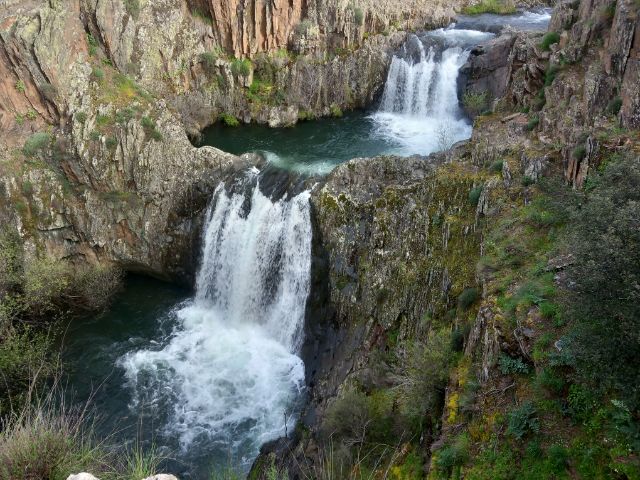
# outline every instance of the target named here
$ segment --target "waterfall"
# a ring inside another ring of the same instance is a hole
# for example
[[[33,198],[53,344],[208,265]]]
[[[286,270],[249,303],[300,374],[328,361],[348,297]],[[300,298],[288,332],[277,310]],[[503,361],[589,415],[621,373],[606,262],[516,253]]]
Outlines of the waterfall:
[[[460,109],[457,88],[459,70],[466,63],[472,43],[492,38],[492,34],[466,30],[457,30],[450,28],[426,33],[422,38],[412,34],[399,53],[393,56],[378,111],[370,117],[376,126],[378,135],[401,147],[401,153],[408,154],[420,153],[424,155],[448,148],[456,142],[470,137],[472,127]]]
[[[162,434],[179,438],[179,445],[187,452],[200,449],[202,454],[210,454],[212,444],[244,457],[244,462],[250,462],[257,453],[260,444],[285,434],[284,415],[291,417],[291,409],[304,387],[304,368],[302,360],[298,357],[306,302],[310,290],[311,234],[309,192],[276,201],[267,198],[256,184],[250,196],[231,194],[221,185],[216,191],[208,213],[203,239],[203,258],[197,277],[195,298],[176,308],[177,326],[162,345],[129,353],[120,360],[136,400],[168,412]]]

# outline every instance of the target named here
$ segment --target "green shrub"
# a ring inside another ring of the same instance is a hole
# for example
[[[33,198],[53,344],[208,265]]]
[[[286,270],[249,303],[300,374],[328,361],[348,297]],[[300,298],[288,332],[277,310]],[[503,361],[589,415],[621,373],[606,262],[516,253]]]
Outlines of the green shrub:
[[[139,18],[140,8],[140,1],[138,0],[124,0],[124,2],[125,8],[128,14],[135,19]]]
[[[105,140],[105,145],[108,150],[115,150],[118,144],[118,140],[116,138],[112,137],[107,137],[106,142]]]
[[[512,0],[482,0],[478,3],[464,8],[463,13],[467,15],[476,15],[488,13],[504,15],[508,14],[512,14],[517,11],[515,4]]]
[[[248,77],[251,74],[252,66],[251,60],[244,58],[246,59],[233,59],[230,66],[232,74],[236,76]]]
[[[88,52],[90,56],[94,56],[97,54],[97,50],[99,45],[97,41],[93,35],[89,33],[87,35]]]
[[[606,109],[607,113],[611,115],[617,115],[619,112],[621,108],[623,103],[621,97],[617,96],[609,102]]]
[[[101,134],[99,131],[95,130],[94,130],[92,131],[91,131],[89,136],[91,141],[99,141],[101,138]]]
[[[568,468],[569,453],[566,447],[561,445],[555,444],[550,446],[547,452],[548,457],[548,461],[550,468],[553,472],[558,474],[563,472]]]
[[[20,114],[16,114],[15,119],[17,124],[20,126],[24,125],[25,119],[24,115]]]
[[[104,128],[112,125],[114,121],[113,117],[109,115],[102,114],[98,114],[96,117],[96,124],[98,128]]]
[[[470,191],[468,197],[469,201],[473,206],[477,206],[478,203],[483,190],[483,187],[476,187],[471,190]]]
[[[546,88],[547,87],[551,85],[561,70],[560,67],[556,66],[557,65],[552,65],[546,70],[545,75],[545,80],[544,84]]]
[[[304,19],[295,27],[295,31],[298,35],[303,36],[309,33],[309,32],[313,26],[313,24],[310,19]]]
[[[25,155],[29,157],[33,157],[44,150],[48,147],[51,141],[51,137],[49,133],[45,132],[38,132],[33,134],[26,140],[22,150]]]
[[[551,46],[552,45],[558,43],[560,40],[560,35],[556,32],[547,32],[549,33],[545,34],[542,40],[540,45],[541,49],[545,51],[549,51]]]
[[[468,111],[473,115],[478,115],[486,110],[488,103],[488,96],[487,92],[480,92],[466,91],[463,96],[463,104]]]
[[[503,171],[504,165],[504,160],[496,160],[490,165],[489,170],[492,172],[496,173],[500,173]]]
[[[127,107],[117,111],[115,115],[115,122],[121,125],[125,125],[127,123],[133,118],[135,117],[135,111],[131,108]]]
[[[20,93],[24,94],[26,90],[26,86],[24,82],[25,81],[23,81],[19,79],[16,83],[15,85],[15,89]]]
[[[331,115],[334,117],[338,118],[343,116],[343,112],[341,108],[338,105],[334,104],[330,106]]]
[[[536,433],[539,431],[540,427],[536,409],[532,402],[527,401],[510,412],[508,416],[508,426],[507,433],[520,440],[531,433]]]
[[[536,381],[537,385],[545,390],[550,393],[556,395],[560,395],[563,393],[565,386],[565,382],[563,378],[557,374],[550,368],[545,368],[536,375]]]
[[[574,217],[569,237],[576,260],[567,270],[575,286],[567,292],[567,314],[571,320],[572,334],[567,346],[576,359],[580,377],[597,392],[613,391],[634,408],[640,408],[640,344],[631,332],[640,332],[640,294],[637,288],[640,283],[640,231],[637,212],[640,199],[640,158],[636,156],[618,158],[608,163],[602,174],[594,175],[594,186]]]
[[[364,23],[364,13],[362,9],[358,7],[355,7],[353,11],[354,15],[354,19],[355,23],[359,26],[362,26]]]
[[[454,473],[457,477],[459,470],[469,459],[469,439],[464,435],[460,435],[454,439],[453,443],[449,444],[438,450],[435,456],[435,465],[438,472],[445,478],[450,478]]]
[[[409,344],[404,362],[405,367],[400,375],[400,383],[399,394],[401,411],[410,418],[417,418],[422,420],[427,412],[435,414],[437,405],[442,401],[449,376],[449,371],[452,363],[451,340],[450,332],[445,329],[437,332],[431,332],[426,342]]]
[[[26,115],[26,116],[28,119],[33,121],[34,120],[37,118],[37,113],[33,110],[29,110]]]
[[[156,124],[154,120],[147,116],[143,116],[141,119],[141,124],[143,127],[147,136],[156,141],[161,141],[163,138],[161,132],[157,128]]]
[[[522,179],[521,184],[523,185],[521,186],[527,187],[532,185],[535,184],[535,179],[532,178],[532,177],[525,175]]]
[[[238,127],[240,124],[239,120],[234,116],[230,114],[226,113],[221,113],[219,117],[219,121],[221,121],[225,126],[232,127]]]
[[[99,83],[103,81],[105,75],[104,70],[98,67],[94,67],[92,70],[92,76],[93,80]]]
[[[539,117],[536,115],[529,119],[529,120],[525,128],[528,131],[532,131],[538,126],[540,121]]]
[[[581,145],[578,146],[573,149],[572,153],[572,157],[577,160],[579,161],[585,158],[587,153],[585,146]]]
[[[522,361],[523,360],[519,357],[514,358],[504,354],[500,356],[498,363],[500,371],[503,375],[512,374],[520,374],[525,375],[529,373],[530,369],[528,365]]]
[[[461,309],[466,310],[472,306],[479,298],[480,294],[479,290],[476,288],[465,288],[458,298],[458,304]]]
[[[216,63],[218,56],[215,52],[209,51],[211,52],[205,52],[200,55],[200,61],[202,64],[205,71],[209,74],[214,74],[216,67]]]

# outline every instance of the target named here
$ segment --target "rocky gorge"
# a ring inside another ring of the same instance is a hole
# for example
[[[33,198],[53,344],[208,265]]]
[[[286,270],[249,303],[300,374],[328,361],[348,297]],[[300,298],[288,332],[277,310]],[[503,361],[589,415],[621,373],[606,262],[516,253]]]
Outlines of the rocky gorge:
[[[559,468],[536,464],[529,478],[637,478],[638,453],[625,443],[593,447],[600,455],[592,458],[569,442],[587,428],[565,415],[569,386],[539,385],[537,378],[570,367],[553,363],[561,350],[565,326],[553,326],[559,297],[577,249],[553,243],[561,224],[551,222],[547,179],[559,179],[579,192],[615,157],[637,158],[640,122],[638,4],[631,0],[586,0],[555,4],[548,34],[506,30],[472,51],[459,79],[459,95],[468,115],[475,117],[472,138],[431,156],[355,158],[318,180],[309,195],[313,230],[310,290],[301,349],[306,371],[307,398],[294,433],[264,446],[249,477],[321,478],[323,471],[344,469],[344,478],[511,478],[536,456],[510,437],[512,413],[535,398],[539,408],[524,419],[552,440],[536,444],[541,462],[560,454]],[[0,162],[1,168],[0,213],[3,227],[16,233],[25,258],[50,258],[78,268],[108,266],[187,284],[195,281],[208,203],[221,181],[229,185],[256,162],[255,154],[236,156],[206,145],[196,149],[191,141],[212,122],[260,122],[275,127],[370,105],[384,84],[391,57],[412,30],[444,26],[467,4],[428,0],[413,2],[318,2],[188,1],[52,0],[48,2],[7,1],[0,22]],[[358,457],[369,446],[381,463],[367,464]],[[428,364],[439,367],[429,378],[416,380],[416,371],[429,371]],[[596,474],[583,465],[604,465]],[[442,353],[451,344],[453,360]],[[629,406],[633,426],[638,411]]]

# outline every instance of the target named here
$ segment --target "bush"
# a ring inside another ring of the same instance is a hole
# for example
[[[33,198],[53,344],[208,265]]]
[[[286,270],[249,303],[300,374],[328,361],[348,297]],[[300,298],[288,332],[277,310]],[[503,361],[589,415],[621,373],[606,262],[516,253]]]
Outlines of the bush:
[[[613,390],[633,408],[640,408],[640,343],[632,333],[640,331],[640,272],[640,218],[637,213],[640,205],[640,157],[628,156],[611,161],[601,175],[594,177],[594,187],[575,216],[569,237],[576,260],[568,271],[575,285],[568,293],[568,315],[572,321],[573,327],[569,349],[576,359],[580,377],[598,392]]]
[[[140,4],[139,0],[124,0],[124,2],[125,8],[128,14],[135,19],[139,18],[140,8]]]
[[[450,333],[445,330],[430,333],[426,343],[415,343],[408,346],[405,362],[405,367],[399,379],[398,387],[401,404],[401,409],[407,416],[422,419],[427,412],[434,411],[436,407],[443,398],[445,389],[449,376],[449,370],[452,362],[451,341]]]
[[[466,91],[463,96],[463,104],[468,111],[473,115],[478,115],[486,110],[488,102],[488,96],[487,92],[480,92]]]
[[[575,147],[573,151],[572,152],[572,157],[577,160],[579,161],[585,158],[587,153],[587,152],[586,148],[582,145]]]
[[[526,402],[510,412],[508,418],[508,426],[507,433],[520,440],[531,433],[537,433],[540,428],[539,421],[537,417],[537,412],[535,406],[530,402]]]
[[[545,390],[550,393],[556,395],[561,395],[563,392],[565,387],[565,383],[564,379],[555,373],[552,369],[548,368],[544,368],[536,377],[536,381],[537,385]]]
[[[466,310],[472,306],[479,298],[479,290],[476,288],[465,288],[458,298],[458,304],[461,309]]]
[[[610,115],[617,115],[619,112],[621,108],[623,103],[621,97],[617,96],[608,103],[606,110]]]
[[[205,52],[200,55],[200,61],[203,65],[204,70],[209,74],[213,74],[215,72],[216,62],[219,56],[214,52]]]
[[[513,358],[504,354],[500,356],[498,364],[500,370],[503,375],[512,374],[520,374],[525,375],[529,373],[530,369],[528,365],[522,361],[520,357]]]
[[[496,173],[500,173],[503,171],[504,165],[504,160],[496,160],[490,165],[489,170],[492,172]]]
[[[220,113],[219,119],[225,126],[232,127],[238,127],[240,124],[239,120],[234,116],[230,114],[226,113],[222,113],[221,115]]]
[[[545,34],[542,40],[540,45],[541,49],[545,51],[549,51],[551,46],[552,45],[558,43],[560,40],[560,35],[556,32],[547,32],[549,33]]]
[[[104,71],[100,68],[95,66],[92,70],[92,79],[100,84],[103,80],[105,75]]]
[[[95,56],[99,45],[97,41],[93,35],[89,33],[87,36],[88,52],[90,56]]]
[[[18,80],[15,85],[15,89],[20,93],[24,94],[26,90],[26,86],[23,80]]]
[[[343,112],[341,108],[337,105],[334,104],[330,106],[331,115],[334,117],[338,118],[343,116]]]
[[[231,63],[230,67],[232,74],[236,76],[247,77],[251,74],[252,66],[251,60],[247,59],[233,59]]]
[[[357,7],[353,9],[354,16],[354,20],[357,26],[362,26],[364,22],[364,13],[362,9],[358,7]]]
[[[463,9],[463,13],[467,15],[476,15],[488,13],[497,14],[512,14],[517,11],[515,4],[512,0],[481,0],[478,4],[466,7]]]
[[[551,85],[561,70],[559,66],[553,65],[548,68],[545,73],[545,80],[544,84],[546,88],[547,87]]]
[[[435,465],[439,473],[446,478],[450,478],[454,472],[466,463],[469,459],[469,439],[464,435],[460,435],[455,438],[453,443],[445,446],[436,453],[435,458]]]
[[[475,187],[470,191],[468,196],[469,200],[469,201],[473,206],[477,206],[478,203],[483,190],[483,188],[481,187]]]
[[[529,120],[525,128],[528,131],[532,131],[538,126],[540,121],[538,116],[536,115],[529,119]]]
[[[141,124],[143,127],[147,136],[156,141],[161,141],[163,137],[161,133],[157,128],[155,121],[147,116],[141,117]]]
[[[25,155],[29,157],[33,157],[44,150],[48,147],[51,141],[51,137],[49,133],[45,132],[38,132],[33,134],[26,140],[22,150]]]

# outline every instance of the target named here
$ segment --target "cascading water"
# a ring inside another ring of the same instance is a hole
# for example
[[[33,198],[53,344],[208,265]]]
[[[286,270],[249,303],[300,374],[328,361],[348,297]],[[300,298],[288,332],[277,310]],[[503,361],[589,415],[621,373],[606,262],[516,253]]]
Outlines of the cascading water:
[[[393,57],[381,101],[379,111],[370,116],[377,126],[376,133],[402,146],[400,154],[427,154],[450,147],[455,142],[466,139],[470,136],[472,127],[460,109],[457,91],[457,81],[460,68],[466,63],[470,52],[469,46],[476,42],[487,40],[494,35],[488,33],[448,28],[427,33],[422,38],[412,35],[399,54]]]
[[[256,185],[249,200],[240,194],[230,194],[220,185],[207,215],[202,263],[197,278],[196,296],[176,311],[179,325],[161,348],[148,348],[127,354],[119,361],[134,392],[135,409],[140,410],[140,403],[168,411],[163,436],[178,437],[181,448],[190,455],[213,445],[228,450],[239,463],[251,462],[261,444],[285,434],[285,414],[291,419],[291,411],[304,386],[304,365],[298,355],[306,303],[310,288],[311,234],[309,192],[271,202]]]

